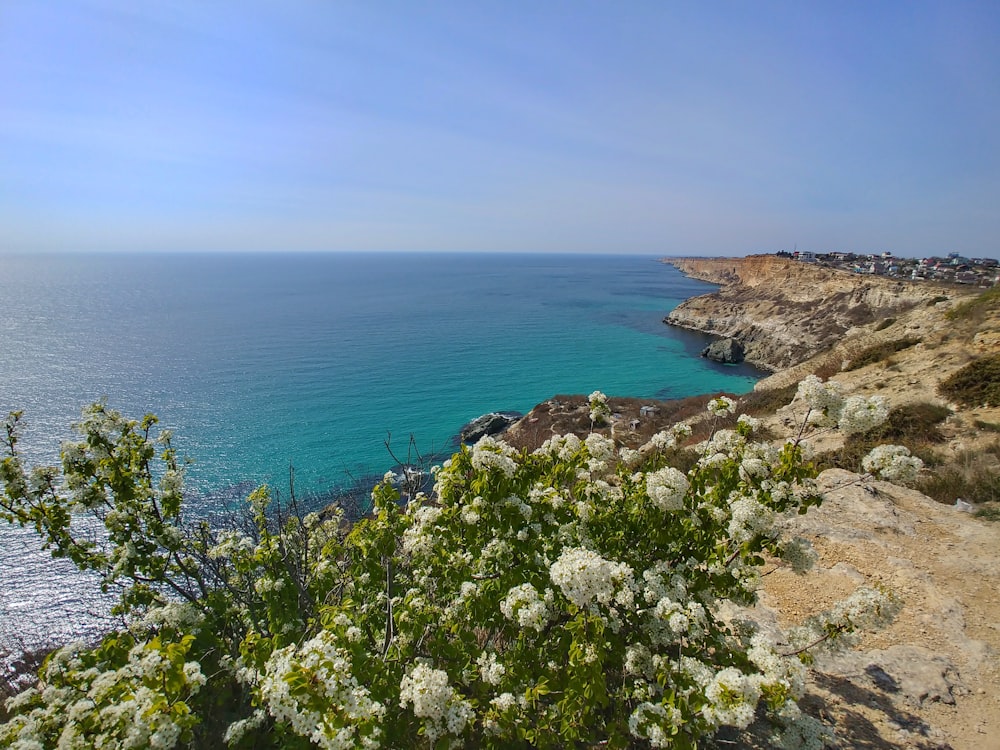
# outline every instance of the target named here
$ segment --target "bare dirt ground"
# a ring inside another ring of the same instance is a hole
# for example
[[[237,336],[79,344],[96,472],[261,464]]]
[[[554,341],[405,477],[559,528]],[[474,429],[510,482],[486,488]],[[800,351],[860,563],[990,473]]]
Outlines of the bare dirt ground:
[[[766,576],[757,615],[763,619],[776,618],[781,625],[793,624],[841,599],[861,584],[883,585],[902,600],[901,612],[890,628],[864,637],[856,650],[817,660],[804,707],[835,728],[842,748],[953,748],[957,750],[1000,750],[1000,526],[938,503],[914,491],[883,482],[863,481],[857,474],[832,469],[819,477],[826,497],[823,505],[794,520],[794,531],[812,541],[820,557],[815,569],[802,577],[782,568]]]

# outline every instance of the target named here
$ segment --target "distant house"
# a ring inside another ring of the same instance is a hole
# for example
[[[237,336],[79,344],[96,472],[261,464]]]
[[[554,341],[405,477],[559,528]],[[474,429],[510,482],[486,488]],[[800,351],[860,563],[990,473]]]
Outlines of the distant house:
[[[656,406],[647,406],[649,405],[640,407],[640,416],[645,417],[650,417],[656,414],[658,410]]]

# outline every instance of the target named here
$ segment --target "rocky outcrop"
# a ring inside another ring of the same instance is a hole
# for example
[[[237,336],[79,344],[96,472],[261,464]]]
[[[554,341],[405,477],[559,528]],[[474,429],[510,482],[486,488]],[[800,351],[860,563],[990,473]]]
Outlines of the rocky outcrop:
[[[663,320],[668,324],[736,340],[744,347],[746,361],[766,369],[777,370],[794,365],[830,348],[853,329],[895,316],[942,293],[935,284],[908,282],[880,277],[868,277],[769,255],[742,258],[670,259],[664,260],[691,277],[722,285],[717,292],[684,301]]]
[[[459,438],[462,443],[474,443],[484,436],[502,433],[523,415],[515,412],[492,412],[479,417],[471,421],[462,428]]]
[[[701,356],[720,363],[729,364],[738,364],[744,361],[745,357],[744,349],[741,343],[731,338],[725,338],[714,341],[701,352]]]

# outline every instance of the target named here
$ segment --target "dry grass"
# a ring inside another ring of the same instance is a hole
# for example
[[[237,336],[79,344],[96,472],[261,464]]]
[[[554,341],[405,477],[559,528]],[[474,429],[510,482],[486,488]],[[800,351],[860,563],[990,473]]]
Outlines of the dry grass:
[[[884,342],[865,348],[852,358],[844,370],[851,371],[885,360],[889,360],[893,354],[915,345],[921,341],[919,338],[903,338]]]

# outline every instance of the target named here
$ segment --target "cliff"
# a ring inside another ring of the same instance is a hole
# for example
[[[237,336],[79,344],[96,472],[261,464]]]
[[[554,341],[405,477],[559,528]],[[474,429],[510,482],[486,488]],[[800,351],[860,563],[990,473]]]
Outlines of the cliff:
[[[760,255],[743,258],[680,258],[664,260],[691,277],[722,285],[717,292],[689,299],[673,310],[664,320],[667,324],[736,340],[743,345],[747,361],[769,370],[779,370],[799,363],[829,348],[859,327],[896,316],[941,294],[940,288],[930,283],[914,283],[879,277],[868,277],[768,255]]]

